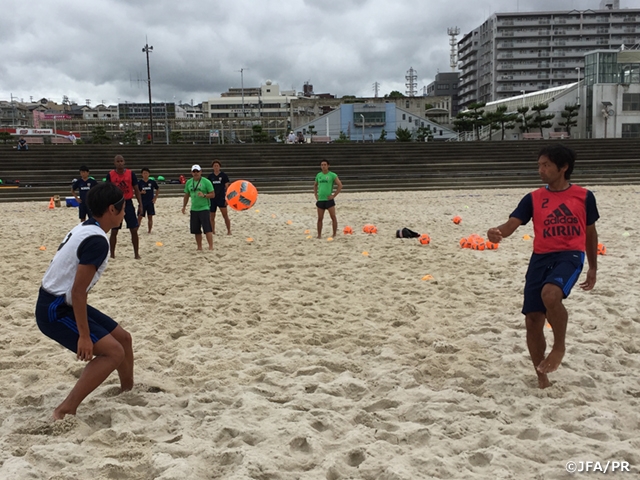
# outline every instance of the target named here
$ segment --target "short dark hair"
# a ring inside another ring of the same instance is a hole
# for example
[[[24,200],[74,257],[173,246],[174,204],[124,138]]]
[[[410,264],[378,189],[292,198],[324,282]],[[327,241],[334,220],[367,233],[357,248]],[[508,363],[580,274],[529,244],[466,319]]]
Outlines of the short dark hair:
[[[150,172],[149,168],[145,167],[144,167],[141,169],[141,173],[145,172],[146,170],[146,172],[150,173]]]
[[[116,205],[116,209],[119,213],[124,206],[123,197],[124,199],[123,193],[116,185],[110,182],[103,182],[90,189],[87,198],[87,205],[93,217],[98,217],[98,218],[104,215],[110,205]],[[118,202],[120,202],[119,207],[117,206]]]
[[[86,165],[82,165],[81,167],[80,165],[79,171],[81,172],[85,171],[83,172],[88,172],[90,171],[88,167]]]
[[[212,166],[216,164],[217,163],[220,167],[222,166],[220,161],[216,159],[216,161],[215,159],[212,163]]]
[[[320,163],[326,162],[329,166],[330,164],[329,160],[325,159],[327,158],[322,158]]]
[[[549,145],[541,149],[538,154],[538,159],[543,156],[545,156],[560,169],[567,165],[568,167],[564,175],[566,180],[569,180],[574,168],[574,166],[576,159],[576,154],[574,150],[561,144],[555,144],[553,145]]]

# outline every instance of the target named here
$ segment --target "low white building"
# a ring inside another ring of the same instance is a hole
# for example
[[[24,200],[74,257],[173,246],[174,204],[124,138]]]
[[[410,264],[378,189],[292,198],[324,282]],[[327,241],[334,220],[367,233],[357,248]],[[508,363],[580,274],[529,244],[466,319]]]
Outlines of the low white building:
[[[210,99],[202,103],[202,111],[204,118],[250,120],[257,120],[263,118],[291,120],[291,101],[299,98],[294,91],[281,91],[279,85],[275,84],[268,80],[265,84],[258,88],[249,87],[245,88],[233,88],[223,94],[218,98]]]

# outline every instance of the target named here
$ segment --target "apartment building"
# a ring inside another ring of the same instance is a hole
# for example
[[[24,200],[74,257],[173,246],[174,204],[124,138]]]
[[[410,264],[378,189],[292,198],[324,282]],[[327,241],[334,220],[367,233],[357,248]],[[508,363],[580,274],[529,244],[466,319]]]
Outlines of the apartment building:
[[[598,9],[581,11],[529,12],[495,13],[480,26],[465,34],[458,43],[458,59],[460,72],[459,87],[459,102],[462,109],[475,102],[490,102],[576,82],[583,78],[585,53],[598,49],[634,48],[640,45],[640,9],[621,9],[619,0],[601,1]]]

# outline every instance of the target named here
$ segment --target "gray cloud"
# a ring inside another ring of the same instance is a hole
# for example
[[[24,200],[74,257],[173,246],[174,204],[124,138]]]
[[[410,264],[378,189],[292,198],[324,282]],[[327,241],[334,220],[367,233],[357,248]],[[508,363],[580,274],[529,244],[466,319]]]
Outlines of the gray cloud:
[[[179,2],[164,0],[94,0],[90,2],[75,0],[35,0],[31,2],[14,2],[0,19],[0,37],[5,55],[0,68],[0,99],[8,99],[11,94],[23,99],[47,97],[59,102],[65,94],[80,104],[89,98],[94,105],[101,102],[146,101],[146,59],[142,49],[147,39],[154,49],[150,56],[153,97],[157,101],[203,101],[240,84],[240,69],[244,68],[244,86],[257,86],[270,79],[285,89],[301,90],[305,80],[313,84],[315,92],[342,95],[373,96],[373,82],[379,82],[381,95],[393,90],[406,91],[404,75],[411,66],[417,71],[419,89],[431,81],[437,72],[450,71],[447,27],[458,26],[463,34],[480,24],[495,11],[554,10],[558,2],[547,0],[502,0],[446,2],[442,1],[376,0],[183,0]],[[565,0],[563,10],[597,8],[600,0]]]

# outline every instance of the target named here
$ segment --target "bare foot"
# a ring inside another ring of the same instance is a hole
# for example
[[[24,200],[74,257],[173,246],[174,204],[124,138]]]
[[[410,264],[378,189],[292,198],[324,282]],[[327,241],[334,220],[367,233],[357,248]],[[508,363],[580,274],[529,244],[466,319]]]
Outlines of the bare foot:
[[[141,257],[140,255],[136,255],[135,258],[136,259],[138,260],[142,258]]]
[[[232,231],[228,231],[227,235],[232,235],[231,232]]]
[[[213,246],[210,246],[208,249],[212,251],[213,250],[214,250]]]
[[[537,371],[543,374],[551,373],[557,370],[561,363],[564,355],[564,351],[560,351],[555,349],[552,349],[548,356],[537,366]]]
[[[125,382],[121,381],[121,392],[124,392],[129,391],[133,389],[133,380],[129,381],[127,381]]]
[[[110,258],[115,259],[115,255],[111,254],[113,255],[110,255]]]
[[[538,378],[538,384],[540,389],[544,389],[552,385],[548,378],[546,374],[541,373],[537,372]]]
[[[200,247],[195,250],[199,251],[202,251],[202,247]]]

